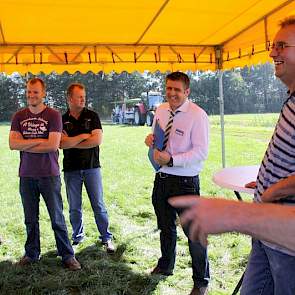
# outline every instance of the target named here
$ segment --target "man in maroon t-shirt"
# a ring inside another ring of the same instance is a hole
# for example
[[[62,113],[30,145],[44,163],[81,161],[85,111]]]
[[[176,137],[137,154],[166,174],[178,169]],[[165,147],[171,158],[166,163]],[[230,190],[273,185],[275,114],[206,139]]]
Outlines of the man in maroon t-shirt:
[[[22,266],[38,261],[40,257],[39,207],[40,195],[42,195],[51,219],[51,223],[55,236],[58,253],[62,258],[63,263],[65,267],[71,270],[77,270],[81,269],[80,263],[75,258],[73,249],[69,241],[67,229],[63,213],[63,207],[61,193],[61,185],[58,161],[58,149],[60,142],[62,127],[62,122],[60,113],[53,109],[46,106],[43,101],[45,96],[45,83],[40,78],[35,78],[28,81],[26,92],[28,107],[15,113],[12,121],[9,139],[10,150],[20,150],[20,165],[19,169],[20,185],[20,191],[24,212],[27,235],[27,239],[25,245],[25,254],[20,260],[18,264]]]

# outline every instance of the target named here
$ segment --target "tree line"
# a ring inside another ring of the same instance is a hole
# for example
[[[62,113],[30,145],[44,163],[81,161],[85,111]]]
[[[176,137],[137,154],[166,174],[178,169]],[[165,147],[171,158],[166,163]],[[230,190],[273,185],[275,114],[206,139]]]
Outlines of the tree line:
[[[111,113],[115,103],[127,99],[140,97],[141,93],[153,90],[159,91],[165,94],[165,78],[166,74],[158,72],[152,73],[149,72],[142,74],[136,72],[132,73],[123,72],[119,74],[115,73],[104,74],[103,72],[82,74],[78,72],[71,74],[66,72],[61,75],[53,73],[47,75],[43,74],[37,75],[44,80],[47,86],[47,90],[46,103],[51,106],[63,112],[67,109],[66,98],[66,89],[69,84],[73,82],[78,82],[82,83],[86,86],[87,94],[87,103],[89,107],[97,111],[103,119],[110,118]],[[252,113],[278,112],[287,96],[286,89],[282,83],[274,76],[273,65],[268,63],[252,67],[240,68],[224,72],[223,76],[224,104],[225,114]],[[9,75],[0,73],[0,121],[10,121],[14,112],[26,105],[25,90],[25,81],[34,76],[29,73],[23,76],[16,73]],[[191,93],[190,98],[204,109],[210,115],[219,114],[219,95],[218,72],[188,72],[191,79]]]

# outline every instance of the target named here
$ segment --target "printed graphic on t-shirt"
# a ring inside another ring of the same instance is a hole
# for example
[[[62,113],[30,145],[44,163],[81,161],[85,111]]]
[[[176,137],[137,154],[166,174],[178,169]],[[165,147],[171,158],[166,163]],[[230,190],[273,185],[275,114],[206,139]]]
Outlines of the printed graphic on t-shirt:
[[[85,118],[84,121],[84,126],[85,130],[89,131],[90,130],[90,126],[91,120],[90,118]]]
[[[78,134],[85,133],[89,133],[92,131],[91,124],[91,119],[89,118],[85,118],[83,121],[82,119],[79,126],[74,126],[74,124],[73,123],[69,121],[65,121],[63,124],[63,128],[66,133],[70,136],[74,136]]]
[[[44,120],[44,119],[40,117],[34,118],[29,118],[20,122],[21,128],[21,132],[24,138],[30,138],[28,139],[35,138],[47,138],[48,136],[48,120]]]

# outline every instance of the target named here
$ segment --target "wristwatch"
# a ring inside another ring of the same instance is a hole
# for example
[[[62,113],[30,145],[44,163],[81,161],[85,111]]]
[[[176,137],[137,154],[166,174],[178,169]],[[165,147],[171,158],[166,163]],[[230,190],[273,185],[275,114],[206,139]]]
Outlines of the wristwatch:
[[[169,162],[167,164],[168,167],[173,167],[173,158],[171,155]]]

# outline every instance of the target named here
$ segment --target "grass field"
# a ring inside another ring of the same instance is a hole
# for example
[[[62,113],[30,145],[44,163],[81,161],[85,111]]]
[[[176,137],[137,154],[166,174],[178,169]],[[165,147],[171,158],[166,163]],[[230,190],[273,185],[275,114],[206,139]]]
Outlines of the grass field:
[[[154,175],[146,156],[147,150],[143,142],[145,137],[151,130],[147,127],[141,127],[104,125],[104,142],[101,148],[101,155],[105,200],[110,217],[111,229],[114,235],[117,252],[112,256],[108,256],[97,241],[98,236],[91,208],[84,191],[84,220],[86,235],[85,242],[75,249],[76,255],[82,264],[84,270],[73,273],[63,269],[56,257],[55,242],[46,210],[42,199],[40,215],[42,257],[40,263],[23,268],[14,265],[22,255],[25,238],[22,207],[18,191],[18,173],[19,156],[17,152],[9,150],[8,145],[9,124],[1,124],[0,129],[1,162],[0,171],[1,175],[0,184],[0,234],[5,242],[0,247],[0,294],[165,294],[188,294],[192,286],[190,259],[186,239],[179,227],[176,268],[174,275],[167,278],[149,276],[149,271],[155,265],[160,254],[159,245],[159,234],[156,228],[156,221],[151,202],[151,193]],[[230,115],[225,117],[226,149],[226,166],[245,165],[252,165],[260,163],[279,114],[266,114],[264,115]],[[211,270],[210,295],[231,294],[245,267],[250,249],[250,237],[234,233],[210,237],[209,256]],[[219,196],[235,199],[233,192],[221,189],[212,183],[211,177],[213,173],[221,168],[221,153],[219,116],[211,116],[211,137],[209,158],[201,175],[201,194],[206,195]],[[64,211],[68,223],[68,209],[63,185]],[[244,196],[249,202],[251,197]]]

